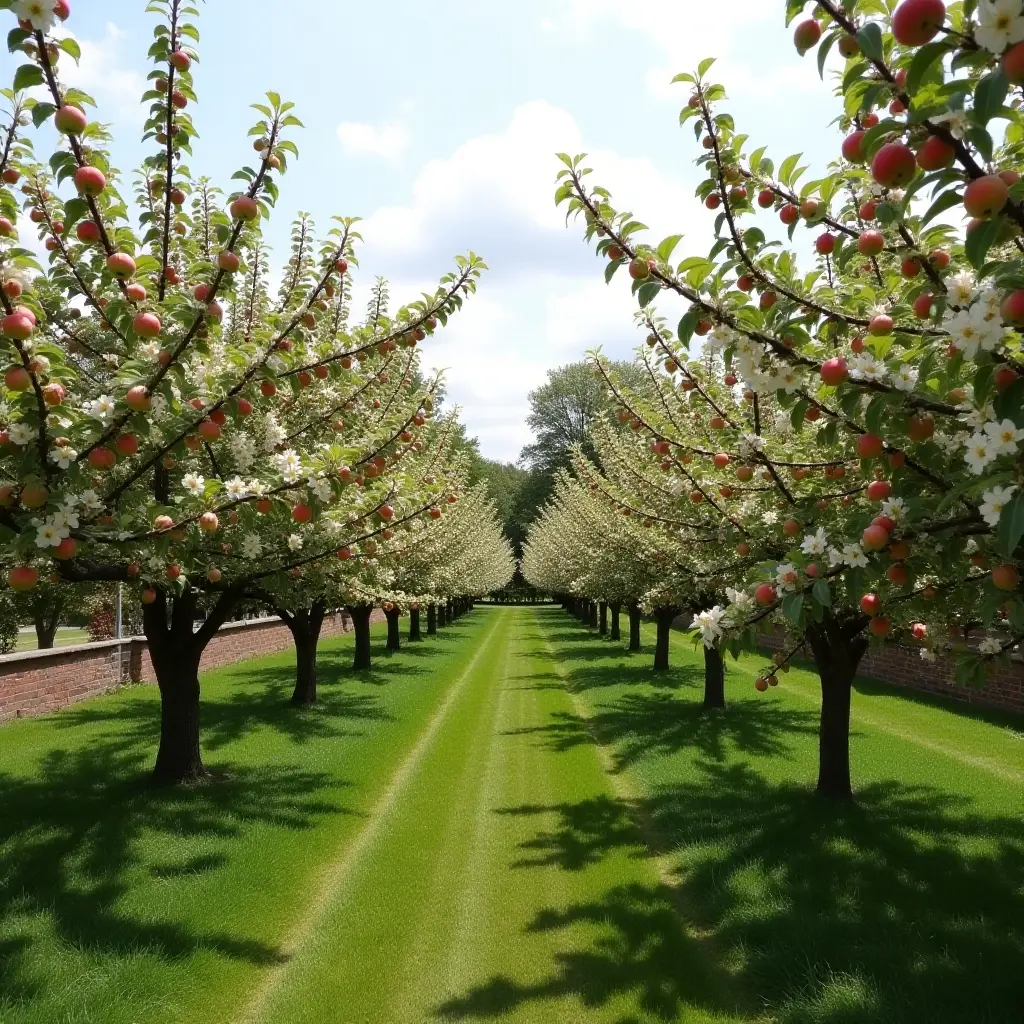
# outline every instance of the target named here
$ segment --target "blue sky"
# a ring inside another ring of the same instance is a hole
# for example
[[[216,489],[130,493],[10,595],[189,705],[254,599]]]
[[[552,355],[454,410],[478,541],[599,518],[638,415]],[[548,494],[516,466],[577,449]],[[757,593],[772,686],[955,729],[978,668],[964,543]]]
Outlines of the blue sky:
[[[269,238],[284,260],[289,219],[302,208],[325,227],[334,213],[364,217],[357,305],[376,273],[389,277],[396,301],[432,287],[457,252],[473,248],[491,265],[478,293],[459,316],[423,349],[427,363],[448,367],[449,392],[488,457],[514,461],[527,436],[527,393],[554,366],[578,358],[592,345],[622,356],[638,341],[626,279],[604,286],[599,263],[552,204],[557,150],[590,152],[594,181],[610,186],[616,203],[637,213],[657,237],[684,232],[678,255],[707,253],[712,219],[694,198],[696,148],[691,131],[679,129],[676,116],[688,93],[668,80],[706,55],[719,57],[713,76],[726,85],[737,126],[777,159],[800,149],[820,168],[837,154],[841,137],[829,124],[838,109],[809,58],[798,57],[783,22],[783,0],[525,0],[513,5],[439,0],[355,4],[338,0],[211,0],[202,6],[195,119],[200,135],[190,167],[228,188],[231,172],[251,159],[248,105],[273,88],[295,103],[306,128],[295,132],[302,156],[285,177]],[[147,50],[155,22],[140,0],[75,0],[68,28],[83,45],[82,67],[65,73],[93,94],[116,136],[115,159],[124,170],[134,168],[143,154],[138,141]],[[665,315],[679,316],[680,307],[666,303]]]

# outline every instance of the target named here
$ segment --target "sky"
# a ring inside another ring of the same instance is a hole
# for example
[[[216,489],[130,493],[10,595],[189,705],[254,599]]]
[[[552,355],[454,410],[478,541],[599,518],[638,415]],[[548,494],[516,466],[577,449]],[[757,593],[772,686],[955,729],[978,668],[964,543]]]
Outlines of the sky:
[[[422,347],[426,364],[446,368],[448,391],[486,457],[513,462],[530,436],[526,423],[529,391],[545,381],[547,371],[599,346],[610,356],[625,357],[639,340],[627,275],[604,285],[601,262],[553,202],[558,151],[589,153],[590,181],[608,186],[617,208],[632,210],[651,230],[650,241],[682,232],[676,256],[705,255],[712,245],[713,218],[694,197],[698,149],[690,126],[680,129],[677,115],[689,92],[670,79],[709,55],[718,58],[710,77],[726,86],[736,126],[777,160],[801,150],[815,169],[838,157],[841,136],[831,122],[839,111],[829,85],[820,83],[812,55],[799,58],[784,22],[784,0],[521,0],[514,4],[397,0],[365,5],[341,0],[210,0],[201,6],[194,118],[199,134],[189,166],[229,190],[231,173],[251,160],[251,105],[272,88],[294,103],[305,127],[294,131],[301,158],[285,174],[268,237],[280,262],[286,260],[289,221],[303,209],[325,230],[334,215],[363,217],[355,295],[357,313],[376,274],[388,277],[395,306],[434,289],[457,255],[473,249],[491,268],[462,312]],[[156,22],[141,0],[73,0],[68,28],[83,46],[80,68],[63,58],[62,73],[97,99],[98,119],[112,126],[115,163],[127,172],[147,153],[139,141],[147,51]],[[665,299],[658,310],[673,321],[685,310]]]

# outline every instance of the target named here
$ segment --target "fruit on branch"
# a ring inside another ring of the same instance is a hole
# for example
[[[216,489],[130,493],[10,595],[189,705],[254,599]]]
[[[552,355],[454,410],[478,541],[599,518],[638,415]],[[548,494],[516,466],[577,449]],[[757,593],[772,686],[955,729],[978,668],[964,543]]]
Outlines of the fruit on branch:
[[[945,20],[946,10],[943,0],[903,0],[892,14],[891,29],[897,42],[906,47],[919,47],[929,42],[937,35]]]
[[[216,532],[219,526],[219,521],[217,515],[211,511],[206,511],[200,515],[198,522],[201,530],[206,533],[211,533]]]
[[[902,187],[912,179],[917,169],[916,159],[912,151],[903,143],[888,143],[880,148],[872,160],[871,169],[872,176],[877,183],[886,187]]]
[[[131,410],[138,412],[144,412],[149,410],[151,406],[151,398],[148,391],[144,385],[136,385],[129,389],[126,395],[126,403]]]
[[[15,311],[5,316],[0,323],[0,329],[4,336],[24,341],[30,338],[35,330],[34,318],[31,318],[23,312]]]
[[[240,259],[236,253],[227,250],[222,252],[218,256],[218,266],[220,269],[230,273],[236,272],[240,266]]]
[[[260,213],[259,206],[256,200],[248,196],[240,196],[231,202],[229,209],[233,218],[247,222],[255,221],[258,218]]]
[[[894,322],[892,318],[885,314],[878,314],[871,319],[868,328],[869,333],[875,336],[886,336],[892,333],[894,326]]]
[[[788,226],[795,224],[799,218],[799,210],[797,206],[791,203],[788,203],[781,207],[779,214],[781,222]]]
[[[913,309],[916,317],[923,320],[931,317],[934,298],[931,293],[925,292],[920,295],[914,300]]]
[[[886,573],[887,577],[892,584],[902,587],[906,585],[909,579],[909,572],[906,566],[900,563],[890,565]]]
[[[879,615],[871,619],[869,623],[869,630],[875,636],[881,638],[889,634],[891,630],[891,622],[887,617]]]
[[[794,32],[794,43],[798,51],[802,55],[817,44],[821,36],[821,24],[816,20],[812,18],[799,23]]]
[[[292,518],[299,523],[308,523],[312,518],[312,509],[307,505],[303,503],[299,503],[292,508]]]
[[[134,259],[128,254],[119,252],[114,252],[106,259],[106,266],[108,270],[116,276],[123,278],[132,276],[136,270],[136,264]]]
[[[908,434],[913,441],[922,442],[927,440],[933,436],[935,428],[934,420],[931,416],[925,415],[913,415],[908,422]]]
[[[1005,181],[998,175],[993,174],[974,179],[966,188],[963,195],[963,205],[969,215],[976,218],[987,218],[999,212],[1006,204],[1009,194],[1009,189]]]
[[[1006,591],[1010,591],[1017,588],[1019,581],[1019,575],[1015,566],[1011,564],[1007,563],[993,567],[991,575],[993,584],[996,589]]]
[[[862,544],[865,549],[873,551],[880,551],[888,545],[889,541],[889,531],[880,525],[872,524],[863,531],[862,536]]]
[[[873,616],[878,615],[881,610],[881,601],[879,597],[876,593],[870,592],[864,594],[861,598],[859,603],[862,610],[866,615]]]
[[[57,130],[63,134],[72,135],[82,135],[88,123],[87,115],[80,108],[70,105],[65,105],[56,111],[54,118],[54,123]]]
[[[639,257],[635,257],[629,264],[629,271],[630,277],[634,280],[646,280],[650,275],[651,269],[647,261]]]
[[[8,572],[7,581],[10,588],[17,592],[25,592],[34,589],[40,579],[38,570],[30,566],[15,566]]]
[[[817,238],[815,244],[816,250],[819,254],[824,255],[830,254],[834,251],[836,243],[836,237],[830,233],[826,232]]]
[[[153,338],[159,335],[161,328],[161,323],[158,317],[152,313],[140,313],[134,319],[132,324],[133,330],[139,337],[146,338]],[[143,299],[145,295],[143,292]]]
[[[914,256],[903,260],[901,264],[901,273],[904,278],[912,279],[920,274],[922,267],[920,260]]]
[[[766,583],[762,583],[755,589],[755,598],[758,604],[765,606],[772,604],[776,599],[776,589],[770,584]]]
[[[707,209],[712,210],[718,209],[720,207],[722,200],[720,194],[712,191],[705,200],[705,205]]]
[[[884,447],[882,438],[868,433],[860,434],[857,440],[857,452],[859,457],[863,459],[868,459],[880,457],[883,453]]]
[[[1004,73],[1011,84],[1017,85],[1024,84],[1024,43],[1017,42],[1006,50],[1002,58],[1002,66]]]
[[[74,174],[74,183],[77,190],[80,194],[88,196],[96,196],[102,193],[106,186],[106,179],[104,174],[97,168],[90,166],[82,166]]]
[[[865,158],[862,145],[866,132],[862,130],[857,130],[845,138],[841,147],[843,157],[851,163],[862,163]]]
[[[819,371],[822,379],[825,383],[831,386],[837,386],[844,382],[848,376],[848,366],[846,360],[841,357],[835,357],[824,361]]]
[[[190,69],[191,63],[191,59],[188,53],[180,49],[170,53],[168,57],[168,61],[174,68],[180,72],[186,72]]]
[[[139,447],[139,443],[137,437],[133,434],[125,434],[118,437],[115,442],[115,448],[118,454],[127,457],[135,455],[138,451]]]
[[[919,167],[926,171],[933,171],[950,166],[954,161],[956,152],[954,147],[936,135],[931,135],[917,150],[917,162]]]
[[[858,249],[861,254],[865,256],[875,256],[881,253],[884,249],[885,243],[884,236],[879,232],[875,230],[869,230],[862,232],[858,239]]]
[[[765,188],[759,192],[757,201],[760,207],[764,208],[768,208],[774,205],[775,199],[775,193],[769,188]]]
[[[875,480],[870,482],[867,488],[867,495],[870,500],[880,502],[887,500],[891,492],[891,486],[888,481],[880,480]]]

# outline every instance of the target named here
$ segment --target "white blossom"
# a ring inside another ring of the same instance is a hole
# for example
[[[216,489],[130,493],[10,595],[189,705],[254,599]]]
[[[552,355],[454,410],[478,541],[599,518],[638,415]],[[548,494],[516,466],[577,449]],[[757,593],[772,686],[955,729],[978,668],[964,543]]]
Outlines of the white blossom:
[[[1005,419],[1001,422],[990,422],[985,424],[984,431],[998,444],[996,455],[1012,455],[1016,453],[1019,442],[1024,439],[1024,430],[1018,429],[1012,420]]]
[[[263,547],[259,536],[255,534],[248,534],[242,539],[241,550],[243,557],[250,559],[257,559],[262,553]]]
[[[49,460],[62,470],[68,469],[77,460],[78,452],[68,447],[56,447],[48,453]]]
[[[881,509],[883,515],[891,519],[895,522],[898,522],[905,518],[906,508],[906,504],[904,500],[900,498],[891,498],[882,502]]]
[[[295,552],[301,550],[303,546],[303,540],[300,535],[293,533],[289,535],[287,541],[288,547],[290,551]]]
[[[1016,486],[1002,487],[996,486],[984,492],[983,501],[979,509],[980,513],[987,524],[992,527],[997,525],[1004,509],[1017,489]]]
[[[1010,46],[1024,39],[1024,17],[1019,0],[982,0],[978,5],[978,15],[979,23],[974,33],[975,38],[979,45],[997,55],[1001,54]]]
[[[780,589],[787,591],[791,591],[795,589],[799,579],[799,575],[795,566],[791,563],[786,562],[778,565],[776,569],[776,581]]]
[[[916,368],[907,364],[902,364],[899,368],[893,375],[893,384],[896,389],[903,391],[913,391],[918,378],[918,372]]]
[[[238,475],[225,482],[225,491],[228,497],[232,500],[239,500],[245,497],[248,492],[247,485]]]
[[[295,484],[301,477],[301,462],[297,453],[292,449],[288,449],[278,455],[275,461],[278,469],[284,481],[289,484]]]
[[[205,480],[203,476],[193,473],[189,473],[184,476],[182,483],[183,486],[192,496],[197,497],[202,496],[205,484]]]
[[[28,424],[18,422],[11,425],[8,431],[8,436],[11,443],[17,446],[24,446],[30,443],[35,436],[35,432]]]
[[[88,415],[103,422],[109,421],[113,416],[116,408],[116,404],[113,398],[108,395],[101,395],[91,402],[86,403],[84,409]]]
[[[823,555],[828,549],[828,538],[823,528],[819,528],[815,533],[806,535],[801,544],[801,549],[805,554],[813,556]]]
[[[696,615],[690,627],[700,631],[704,646],[708,648],[714,647],[715,642],[723,633],[721,622],[726,613],[724,609],[717,605]]]
[[[868,566],[868,559],[859,543],[851,543],[844,546],[842,554],[844,563],[853,568],[862,568]]]
[[[43,548],[48,547],[57,547],[68,534],[60,528],[49,522],[38,525],[36,532],[36,545]]]
[[[103,508],[103,503],[100,497],[96,491],[92,489],[86,489],[78,498],[79,503],[88,511],[98,511]]]
[[[49,32],[54,26],[57,20],[56,9],[56,0],[16,0],[13,6],[13,12],[20,21],[28,21],[34,29],[44,32]]]
[[[971,437],[964,455],[965,462],[972,473],[976,475],[981,475],[989,463],[997,457],[1000,444],[999,440],[984,432],[976,432]]]
[[[324,477],[316,478],[311,476],[307,482],[310,489],[318,499],[324,502],[328,502],[333,498],[333,493],[330,481]]]
[[[949,302],[957,306],[967,306],[972,302],[976,293],[976,284],[974,276],[968,271],[964,270],[951,277],[947,283]]]
[[[1000,653],[1002,648],[1001,642],[996,637],[986,637],[980,642],[978,650],[981,655],[994,655]]]
[[[928,648],[921,648],[919,653],[922,661],[929,662],[935,662],[937,659],[935,652]]]

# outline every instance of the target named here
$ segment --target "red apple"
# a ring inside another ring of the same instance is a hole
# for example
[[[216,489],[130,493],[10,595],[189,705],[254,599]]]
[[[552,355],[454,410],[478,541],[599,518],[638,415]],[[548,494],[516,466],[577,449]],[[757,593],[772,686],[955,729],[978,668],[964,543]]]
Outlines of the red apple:
[[[885,636],[891,631],[891,624],[889,619],[883,616],[878,616],[870,620],[869,629],[873,635],[880,638]]]
[[[992,573],[992,581],[994,586],[999,590],[1010,591],[1017,588],[1019,581],[1019,575],[1015,566],[1011,564],[1001,564],[993,568]]]
[[[919,167],[926,171],[933,171],[950,166],[954,162],[956,152],[954,148],[936,135],[930,135],[918,149],[916,158]]]
[[[259,216],[259,206],[256,200],[247,196],[240,196],[231,202],[229,209],[233,218],[244,221],[249,222],[256,220]]]
[[[872,591],[863,595],[860,600],[860,607],[865,614],[871,616],[875,616],[881,611],[881,602],[879,596]]]
[[[827,385],[833,386],[837,386],[847,379],[848,373],[848,367],[845,359],[841,357],[834,357],[824,362],[820,369],[820,376]]]
[[[868,433],[860,434],[857,440],[857,448],[858,456],[863,459],[868,459],[880,457],[885,449],[881,438]]]
[[[309,522],[312,518],[312,509],[303,502],[294,506],[292,510],[292,517],[296,522],[303,523]]]
[[[154,313],[139,313],[133,320],[133,330],[139,337],[146,338],[154,338],[161,332],[161,323],[159,319]]]
[[[126,396],[126,403],[131,410],[141,412],[148,411],[151,406],[151,399],[145,386],[141,385],[136,385],[129,389]]]
[[[211,511],[206,511],[200,515],[198,522],[201,530],[206,533],[213,533],[219,528],[219,521],[217,515]]]
[[[81,135],[88,124],[88,119],[85,113],[80,108],[70,105],[65,105],[58,109],[54,116],[54,123],[56,128],[60,133],[68,135]]]
[[[794,32],[794,42],[798,52],[802,55],[817,44],[821,36],[821,26],[819,22],[811,18],[799,23]]]
[[[126,457],[135,455],[138,451],[139,447],[139,443],[137,437],[133,434],[123,434],[116,439],[115,446],[117,453]]]
[[[867,486],[867,495],[870,500],[880,502],[888,499],[891,492],[891,486],[888,481],[880,480],[874,480]]]
[[[996,174],[983,176],[969,183],[963,194],[963,205],[969,215],[976,218],[987,218],[997,213],[1006,205],[1009,195],[1009,190],[1005,181]]]
[[[880,148],[872,160],[871,169],[872,176],[877,183],[886,187],[903,187],[913,178],[917,168],[914,153],[903,143],[888,143]]]
[[[106,179],[103,173],[97,168],[89,166],[82,166],[74,173],[74,183],[77,190],[80,194],[91,196],[99,195],[106,188]]]
[[[874,551],[881,550],[886,547],[889,542],[889,532],[881,526],[873,525],[865,529],[862,534],[862,544],[865,549]]]
[[[772,604],[776,599],[776,590],[771,584],[763,583],[756,588],[755,595],[758,604],[765,606]]]
[[[858,130],[845,138],[842,145],[842,151],[843,157],[851,163],[862,163],[865,159],[862,148],[862,143],[866,132],[862,130]]]
[[[133,275],[136,270],[136,265],[134,259],[126,253],[114,252],[107,258],[106,263],[107,269],[117,277],[128,277]]]

